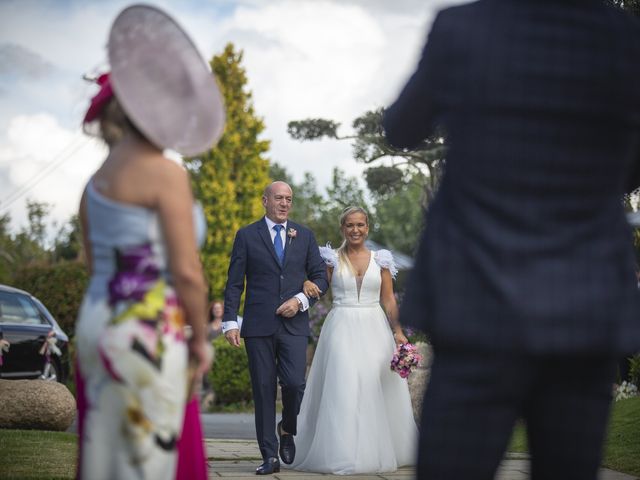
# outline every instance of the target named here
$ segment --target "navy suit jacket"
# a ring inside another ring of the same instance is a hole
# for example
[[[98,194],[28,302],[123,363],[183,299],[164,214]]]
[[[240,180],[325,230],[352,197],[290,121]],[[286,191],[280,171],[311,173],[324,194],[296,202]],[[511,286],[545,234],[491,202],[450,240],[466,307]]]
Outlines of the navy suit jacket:
[[[302,291],[304,281],[308,279],[314,282],[325,293],[328,288],[326,266],[320,255],[317,243],[311,230],[290,220],[287,224],[287,230],[293,228],[297,232],[294,238],[286,237],[283,266],[279,264],[267,225],[264,218],[239,230],[236,235],[231,256],[225,293],[224,312],[223,321],[235,321],[246,280],[246,291],[241,337],[267,336],[274,334],[281,323],[291,335],[310,335],[308,311],[299,312],[292,318],[285,318],[275,314],[278,307],[284,302]]]
[[[628,352],[640,349],[640,308],[635,278],[631,233],[623,212],[622,195],[640,156],[640,25],[638,20],[598,0],[482,0],[441,11],[435,19],[418,68],[395,103],[385,113],[384,126],[388,142],[399,147],[415,147],[439,123],[444,126],[450,146],[440,188],[427,214],[426,226],[402,309],[401,321],[426,329],[435,345],[539,353],[595,353]]]

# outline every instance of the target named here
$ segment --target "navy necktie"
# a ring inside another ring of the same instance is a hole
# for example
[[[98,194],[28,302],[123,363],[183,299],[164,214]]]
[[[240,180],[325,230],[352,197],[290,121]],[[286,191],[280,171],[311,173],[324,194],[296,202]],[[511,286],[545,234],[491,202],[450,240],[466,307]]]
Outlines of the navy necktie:
[[[284,227],[281,225],[274,225],[273,229],[275,230],[276,234],[274,240],[274,248],[277,256],[281,265],[283,264],[284,256],[284,248],[281,237],[280,232]]]

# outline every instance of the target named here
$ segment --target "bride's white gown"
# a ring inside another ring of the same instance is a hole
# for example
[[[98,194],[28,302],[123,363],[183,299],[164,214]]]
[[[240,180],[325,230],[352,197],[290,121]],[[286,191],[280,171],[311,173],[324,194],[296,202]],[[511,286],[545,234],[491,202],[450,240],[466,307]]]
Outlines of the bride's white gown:
[[[296,440],[296,456],[291,468],[306,471],[346,474],[396,471],[397,467],[415,464],[417,445],[417,429],[413,416],[407,381],[391,370],[389,365],[395,349],[394,339],[384,312],[380,305],[381,265],[393,269],[391,253],[385,250],[372,253],[359,293],[355,277],[347,267],[334,266],[331,284],[334,303],[324,323],[308,378],[299,416]],[[322,248],[326,263],[337,262],[335,255],[327,261],[327,249]]]

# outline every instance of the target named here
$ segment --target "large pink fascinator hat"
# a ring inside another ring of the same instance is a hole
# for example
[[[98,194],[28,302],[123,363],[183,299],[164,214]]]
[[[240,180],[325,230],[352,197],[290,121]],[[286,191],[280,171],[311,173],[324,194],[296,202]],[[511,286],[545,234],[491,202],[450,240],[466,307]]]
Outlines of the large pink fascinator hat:
[[[162,149],[172,149],[188,157],[209,150],[217,141],[223,132],[225,118],[223,100],[212,72],[192,41],[183,29],[169,16],[157,8],[146,5],[133,5],[124,9],[116,18],[111,29],[108,42],[108,56],[111,69],[108,80],[114,93],[128,117],[150,142]]]

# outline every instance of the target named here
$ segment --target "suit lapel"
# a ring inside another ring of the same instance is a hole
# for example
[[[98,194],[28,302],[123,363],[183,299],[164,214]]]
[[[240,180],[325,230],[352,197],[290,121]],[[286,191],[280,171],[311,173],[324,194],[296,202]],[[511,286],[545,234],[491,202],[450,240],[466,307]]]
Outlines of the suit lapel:
[[[258,232],[264,243],[267,249],[271,254],[274,260],[279,267],[281,267],[271,238],[270,233],[267,226],[266,221],[263,217],[257,224]],[[286,246],[285,248],[285,260],[286,258]]]
[[[296,242],[296,238],[290,238],[288,235],[289,229],[293,229],[297,231],[299,230],[298,226],[289,220],[287,223],[287,229],[285,237],[285,247],[284,251],[283,270],[287,265],[288,260],[290,257],[290,251],[294,246]]]

